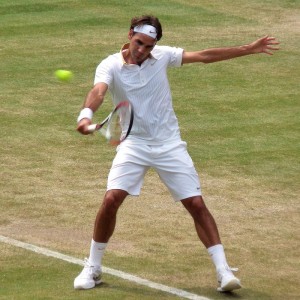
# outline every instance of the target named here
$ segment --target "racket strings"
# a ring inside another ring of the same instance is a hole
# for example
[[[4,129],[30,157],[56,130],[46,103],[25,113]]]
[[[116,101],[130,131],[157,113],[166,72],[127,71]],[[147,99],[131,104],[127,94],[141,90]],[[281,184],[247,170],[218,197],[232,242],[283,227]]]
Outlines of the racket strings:
[[[124,105],[115,110],[111,117],[110,121],[107,128],[107,135],[106,137],[110,140],[117,141],[121,141],[126,138],[131,122],[131,111],[129,106],[128,105]]]

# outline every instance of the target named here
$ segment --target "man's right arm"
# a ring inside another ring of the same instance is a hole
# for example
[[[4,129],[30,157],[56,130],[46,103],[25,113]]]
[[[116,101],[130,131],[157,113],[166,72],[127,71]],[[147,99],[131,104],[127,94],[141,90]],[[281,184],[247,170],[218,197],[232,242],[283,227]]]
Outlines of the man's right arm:
[[[78,131],[82,134],[89,134],[88,127],[91,123],[91,120],[94,112],[100,107],[103,102],[106,93],[108,88],[108,85],[104,83],[97,83],[90,91],[87,96],[80,114],[78,118],[77,127],[77,131]]]

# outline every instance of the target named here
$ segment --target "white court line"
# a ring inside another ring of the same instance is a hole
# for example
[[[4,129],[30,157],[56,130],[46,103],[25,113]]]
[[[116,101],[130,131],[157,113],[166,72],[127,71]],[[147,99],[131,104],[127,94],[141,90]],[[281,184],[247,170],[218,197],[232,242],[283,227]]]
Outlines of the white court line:
[[[157,283],[120,271],[102,266],[102,272],[105,273],[142,285],[171,294],[187,299],[196,300],[210,300],[212,299],[195,294],[182,290],[164,285]],[[9,238],[4,236],[0,235],[0,241],[5,243],[38,253],[46,256],[51,257],[75,264],[83,266],[85,264],[82,260],[50,250],[46,248],[40,247]]]

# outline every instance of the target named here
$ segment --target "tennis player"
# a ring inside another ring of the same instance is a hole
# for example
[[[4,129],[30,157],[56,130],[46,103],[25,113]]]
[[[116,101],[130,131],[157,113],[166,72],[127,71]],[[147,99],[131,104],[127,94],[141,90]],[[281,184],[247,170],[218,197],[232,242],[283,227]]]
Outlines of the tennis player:
[[[125,99],[131,100],[135,113],[134,123],[129,137],[119,145],[108,176],[107,189],[102,203],[95,220],[93,238],[91,242],[90,254],[81,273],[74,280],[74,289],[90,289],[101,282],[101,262],[107,244],[115,229],[117,211],[127,195],[139,195],[145,174],[149,168],[154,168],[163,182],[167,187],[175,201],[180,201],[193,218],[198,236],[207,249],[215,266],[219,285],[218,291],[230,291],[241,288],[240,280],[233,273],[227,262],[216,224],[213,217],[207,208],[202,198],[199,178],[192,161],[186,149],[186,144],[181,138],[178,122],[173,109],[171,93],[167,76],[167,67],[180,67],[184,64],[193,63],[211,63],[257,53],[273,54],[274,50],[278,50],[276,38],[266,36],[246,45],[236,47],[216,48],[193,52],[189,52],[179,48],[156,45],[162,36],[162,28],[158,19],[152,15],[132,18],[128,35],[129,43],[123,46],[120,52],[109,56],[100,63],[96,70],[94,86],[88,94],[78,118],[77,130],[83,134],[89,134],[88,126],[91,122],[94,112],[100,107],[108,90],[111,93],[114,105]]]

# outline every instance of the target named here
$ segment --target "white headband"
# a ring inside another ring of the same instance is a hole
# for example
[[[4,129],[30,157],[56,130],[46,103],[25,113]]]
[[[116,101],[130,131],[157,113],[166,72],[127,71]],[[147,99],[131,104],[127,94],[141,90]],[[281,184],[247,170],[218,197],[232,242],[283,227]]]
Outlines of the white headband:
[[[147,35],[154,39],[156,39],[157,35],[157,32],[155,27],[150,25],[145,24],[143,25],[139,25],[135,27],[134,27],[133,31],[138,33],[142,33]]]

